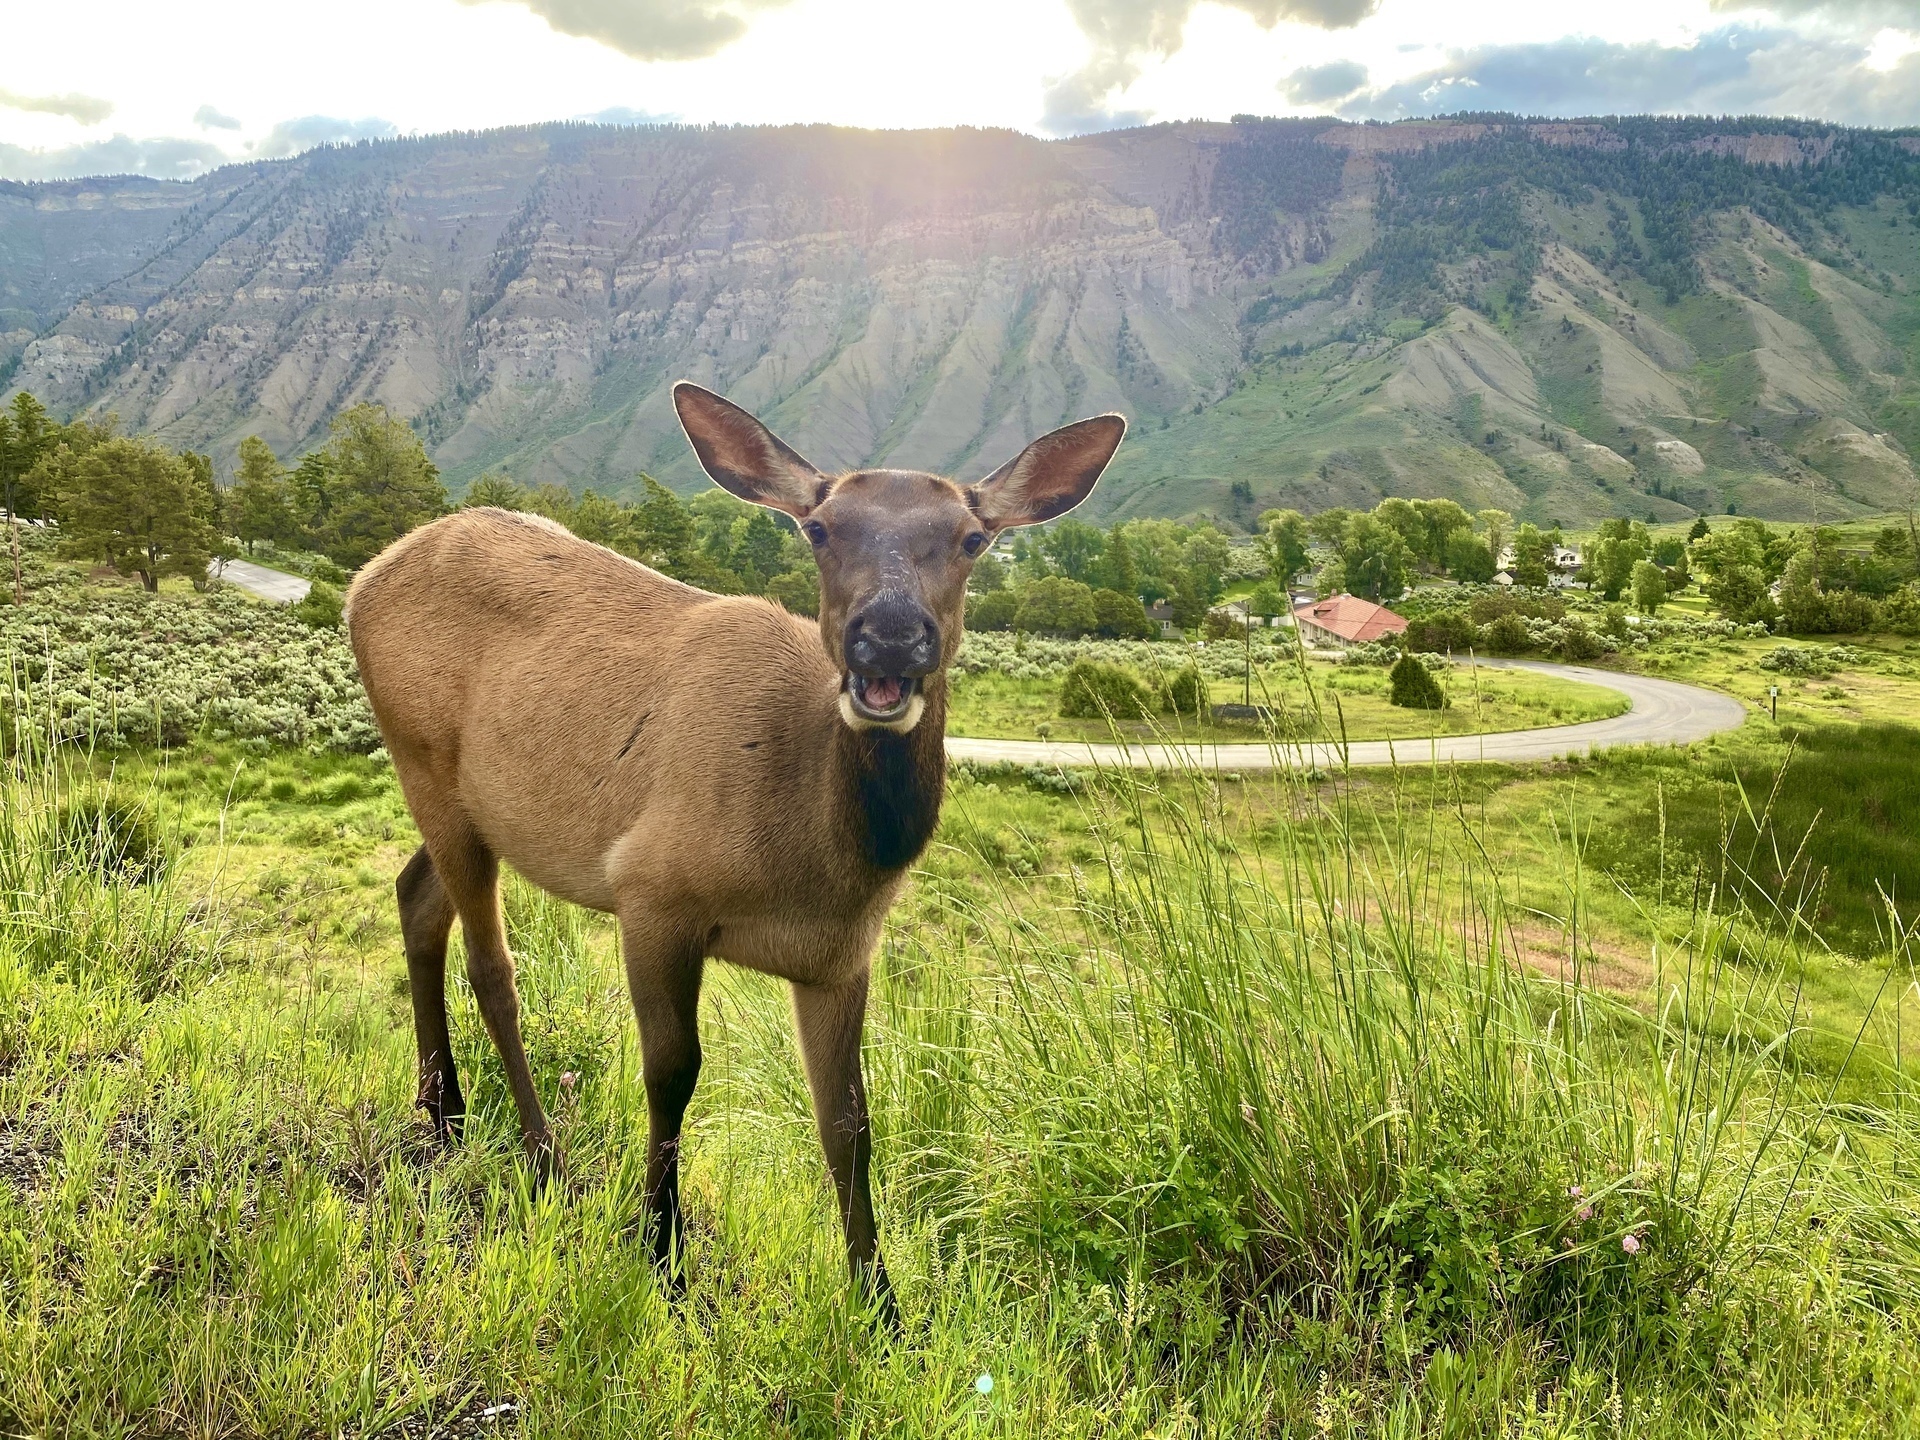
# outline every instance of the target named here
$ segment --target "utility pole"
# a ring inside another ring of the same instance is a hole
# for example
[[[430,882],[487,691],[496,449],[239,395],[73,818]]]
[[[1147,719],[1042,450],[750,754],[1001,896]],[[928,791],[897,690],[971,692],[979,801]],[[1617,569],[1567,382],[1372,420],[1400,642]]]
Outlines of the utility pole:
[[[1251,596],[1243,602],[1244,609],[1243,616],[1245,623],[1245,659],[1243,677],[1243,703],[1251,708],[1250,683],[1251,659]]]

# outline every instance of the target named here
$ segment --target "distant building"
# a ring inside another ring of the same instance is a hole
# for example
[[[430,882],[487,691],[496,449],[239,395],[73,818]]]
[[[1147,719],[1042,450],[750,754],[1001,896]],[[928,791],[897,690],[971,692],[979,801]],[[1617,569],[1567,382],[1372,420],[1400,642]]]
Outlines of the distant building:
[[[1146,607],[1146,614],[1150,622],[1157,624],[1162,638],[1177,638],[1182,633],[1174,620],[1171,604],[1164,600],[1159,600]]]
[[[1226,616],[1233,624],[1243,627],[1249,625],[1249,607],[1247,601],[1233,600],[1213,607],[1213,613]],[[1252,616],[1252,625],[1256,627],[1282,627],[1293,623],[1288,616],[1266,616]]]
[[[1306,602],[1295,607],[1295,620],[1305,641],[1317,645],[1330,645],[1338,648],[1369,643],[1386,636],[1404,633],[1408,624],[1406,619],[1378,604],[1345,593],[1324,599]]]

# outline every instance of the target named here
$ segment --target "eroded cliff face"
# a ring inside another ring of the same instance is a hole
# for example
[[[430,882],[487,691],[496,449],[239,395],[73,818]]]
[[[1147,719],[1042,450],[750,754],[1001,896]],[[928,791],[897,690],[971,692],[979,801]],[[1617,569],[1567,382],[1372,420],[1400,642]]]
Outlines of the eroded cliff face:
[[[738,132],[552,129],[465,141],[456,138],[324,153],[202,181],[158,253],[80,299],[53,331],[27,345],[15,380],[62,409],[97,405],[174,442],[228,451],[255,431],[284,453],[314,441],[340,407],[370,399],[421,422],[438,460],[457,477],[499,463],[530,479],[619,487],[641,468],[692,481],[666,396],[673,379],[696,378],[765,413],[822,466],[881,463],[962,471],[995,463],[1038,430],[1085,411],[1172,412],[1221,387],[1239,362],[1231,261],[1213,247],[1204,206],[1209,149],[1186,138],[1126,150],[1050,146],[1018,135],[976,132],[892,136],[817,130]]]
[[[1043,430],[1089,412],[1122,410],[1136,431],[1095,507],[1099,513],[1215,513],[1244,522],[1268,504],[1366,504],[1386,493],[1445,494],[1547,520],[1743,507],[1776,513],[1893,504],[1915,480],[1895,415],[1919,411],[1909,354],[1920,252],[1893,199],[1856,204],[1820,259],[1783,229],[1723,210],[1699,220],[1703,288],[1676,305],[1620,258],[1649,218],[1632,198],[1465,171],[1515,189],[1528,241],[1429,259],[1412,289],[1393,277],[1427,242],[1376,210],[1402,166],[1447,149],[1509,167],[1515,139],[1542,155],[1683,153],[1803,175],[1850,153],[1818,126],[1722,133],[1697,121],[1356,126],[1298,122],[1169,125],[1050,143],[1010,132],[552,127],[381,143],[222,170],[188,185],[129,180],[0,187],[0,366],[59,411],[114,410],[129,427],[229,458],[251,432],[289,458],[319,441],[344,406],[374,400],[416,423],[455,489],[483,469],[625,494],[643,469],[686,491],[702,483],[672,417],[667,387],[690,377],[748,404],[822,468],[882,464],[981,475]]]

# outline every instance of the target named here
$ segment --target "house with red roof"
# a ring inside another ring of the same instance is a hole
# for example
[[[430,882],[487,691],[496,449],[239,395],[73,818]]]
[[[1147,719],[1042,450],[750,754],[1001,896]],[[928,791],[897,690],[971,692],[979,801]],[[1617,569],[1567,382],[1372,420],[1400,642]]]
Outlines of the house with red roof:
[[[1294,617],[1304,642],[1311,645],[1341,648],[1363,644],[1405,632],[1408,624],[1406,619],[1378,604],[1347,594],[1338,595],[1295,605]]]

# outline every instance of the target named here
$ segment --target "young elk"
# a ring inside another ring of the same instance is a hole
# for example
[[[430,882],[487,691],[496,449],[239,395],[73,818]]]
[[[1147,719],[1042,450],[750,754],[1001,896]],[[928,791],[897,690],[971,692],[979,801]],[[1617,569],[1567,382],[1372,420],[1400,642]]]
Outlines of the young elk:
[[[396,883],[419,1053],[420,1102],[446,1138],[458,1134],[465,1108],[448,1038],[443,979],[450,925],[460,918],[473,994],[505,1067],[529,1155],[543,1174],[553,1165],[553,1142],[521,1042],[513,964],[503,932],[497,880],[501,860],[556,896],[616,916],[641,1040],[648,1111],[647,1201],[654,1259],[675,1274],[682,1235],[677,1143],[702,1060],[696,1020],[703,964],[711,956],[789,980],[805,1067],[854,1276],[892,1314],[869,1192],[870,1133],[859,1058],[871,953],[904,874],[934,831],[944,787],[945,674],[959,645],[971,564],[1002,530],[1052,519],[1085,499],[1124,436],[1124,419],[1106,414],[1053,431],[971,488],[916,471],[872,470],[825,477],[740,407],[685,382],[672,392],[681,423],[705,471],[732,495],[791,515],[815,550],[822,585],[817,625],[760,598],[717,596],[686,586],[533,516],[486,508],[463,511],[412,532],[364,568],[348,595],[348,622],[359,669],[423,843]]]

